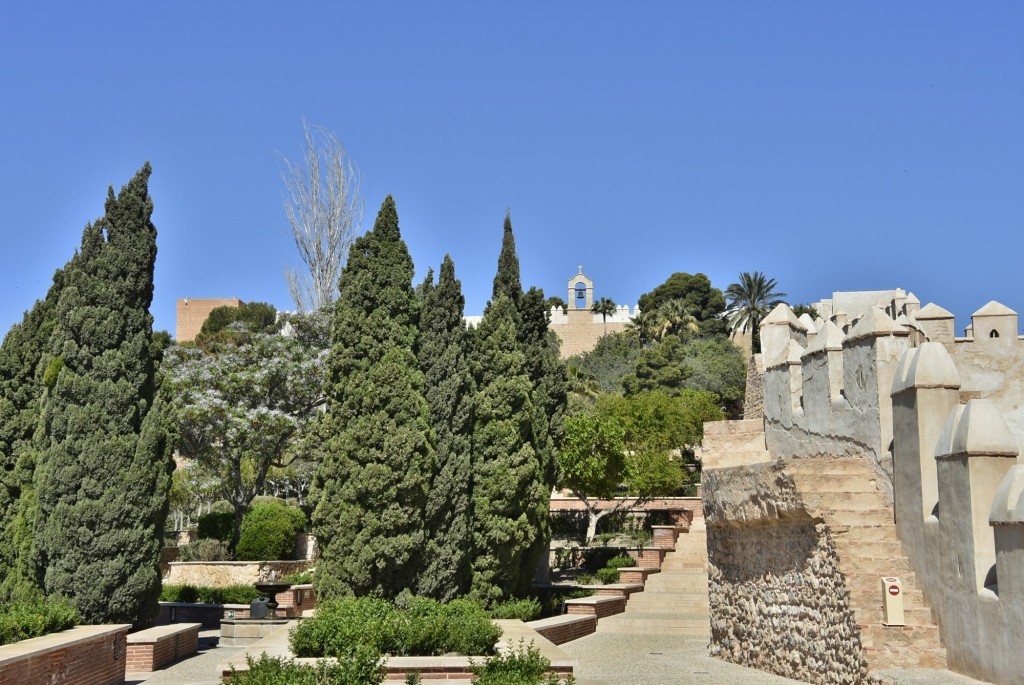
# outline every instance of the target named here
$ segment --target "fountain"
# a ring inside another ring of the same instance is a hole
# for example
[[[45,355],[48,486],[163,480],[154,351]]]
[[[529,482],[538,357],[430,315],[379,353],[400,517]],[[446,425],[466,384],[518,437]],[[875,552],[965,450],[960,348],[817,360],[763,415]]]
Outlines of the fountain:
[[[231,646],[250,644],[264,637],[279,627],[288,623],[291,619],[287,617],[279,617],[276,612],[278,605],[276,597],[278,593],[287,591],[292,584],[277,580],[275,570],[271,570],[267,580],[254,582],[254,586],[261,595],[261,599],[266,598],[267,616],[254,617],[251,611],[261,603],[259,599],[250,604],[250,616],[246,618],[233,618],[233,611],[221,621],[220,645]]]

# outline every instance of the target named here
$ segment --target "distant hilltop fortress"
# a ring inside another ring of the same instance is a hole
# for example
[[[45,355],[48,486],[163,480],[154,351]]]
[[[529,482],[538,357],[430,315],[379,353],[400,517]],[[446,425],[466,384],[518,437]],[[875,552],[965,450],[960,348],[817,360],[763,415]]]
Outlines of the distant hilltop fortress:
[[[561,356],[564,358],[591,350],[603,335],[624,330],[632,317],[640,313],[639,304],[632,309],[625,305],[618,306],[613,314],[606,317],[592,312],[594,286],[593,280],[583,273],[583,268],[580,264],[578,271],[567,283],[567,307],[552,306],[550,313],[550,328],[559,336]],[[195,339],[212,310],[221,306],[240,307],[245,303],[237,298],[189,298],[177,299],[175,339],[179,342],[191,342]],[[468,326],[477,326],[482,319],[481,315],[463,317]]]

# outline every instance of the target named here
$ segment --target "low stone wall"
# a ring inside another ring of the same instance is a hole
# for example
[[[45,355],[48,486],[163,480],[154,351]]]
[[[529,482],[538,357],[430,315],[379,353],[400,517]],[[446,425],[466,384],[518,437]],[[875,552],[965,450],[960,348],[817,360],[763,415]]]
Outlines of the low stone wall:
[[[235,561],[213,562],[173,562],[169,564],[169,571],[163,579],[163,584],[185,584],[197,586],[222,587],[233,585],[250,585],[256,582],[269,580],[272,571],[278,579],[290,574],[305,571],[313,564],[307,560],[300,561]]]
[[[50,685],[54,683],[87,683],[91,685],[120,685],[124,683],[126,670],[126,638],[131,625],[99,625],[95,626],[81,626],[68,630],[0,647],[0,682],[4,685]]]
[[[173,626],[158,626],[130,634],[127,639],[127,673],[151,672],[162,668],[180,659],[198,653],[198,636],[201,626],[198,622]]]
[[[559,645],[575,640],[595,632],[598,620],[596,616],[582,615],[561,615],[526,623],[529,627],[554,644]]]
[[[791,478],[787,476],[779,462],[703,471],[709,559],[709,595],[711,615],[711,654],[735,663],[812,683],[872,683],[859,632],[848,597],[834,541],[823,523],[808,514]]]
[[[180,623],[201,623],[204,629],[215,629],[220,627],[221,620],[225,618],[247,618],[249,614],[249,604],[214,604],[171,602],[161,602],[156,624],[161,625]]]

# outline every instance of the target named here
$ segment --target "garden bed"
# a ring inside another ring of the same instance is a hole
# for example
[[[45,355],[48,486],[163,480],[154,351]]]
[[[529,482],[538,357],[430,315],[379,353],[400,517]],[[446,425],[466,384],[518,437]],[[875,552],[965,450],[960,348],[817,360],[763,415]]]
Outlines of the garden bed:
[[[445,656],[415,657],[388,657],[385,667],[385,682],[404,682],[408,674],[418,672],[424,680],[447,679],[470,680],[472,673],[469,660],[480,662],[488,657]],[[515,620],[495,620],[495,624],[502,629],[502,636],[496,647],[497,653],[505,653],[519,644],[520,639],[526,644],[532,643],[551,664],[551,670],[562,678],[569,677],[578,666],[578,662],[525,623]],[[256,657],[263,653],[273,657],[293,657],[289,645],[289,632],[298,622],[294,621],[247,648],[246,652],[218,665],[218,672],[229,682],[233,671],[239,674],[248,672],[246,655]],[[296,658],[296,664],[313,665],[319,660],[315,658]]]

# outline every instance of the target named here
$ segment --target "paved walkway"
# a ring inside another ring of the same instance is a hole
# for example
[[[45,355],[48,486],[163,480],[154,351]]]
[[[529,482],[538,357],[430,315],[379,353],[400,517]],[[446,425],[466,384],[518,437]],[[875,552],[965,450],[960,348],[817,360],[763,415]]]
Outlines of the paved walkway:
[[[621,635],[596,633],[561,646],[562,650],[579,660],[578,681],[596,681],[611,685],[801,685],[801,682],[729,663],[708,656],[705,638],[683,638],[654,635]],[[166,669],[149,674],[128,674],[125,685],[220,685],[217,664],[243,652],[246,647],[216,647],[219,631],[213,630],[200,633],[200,654],[179,662]],[[894,670],[881,673],[893,685],[986,685],[981,682],[947,671],[923,670]]]

